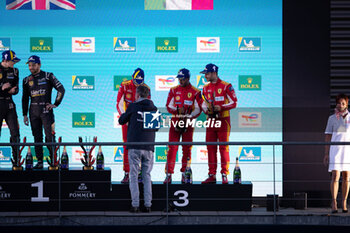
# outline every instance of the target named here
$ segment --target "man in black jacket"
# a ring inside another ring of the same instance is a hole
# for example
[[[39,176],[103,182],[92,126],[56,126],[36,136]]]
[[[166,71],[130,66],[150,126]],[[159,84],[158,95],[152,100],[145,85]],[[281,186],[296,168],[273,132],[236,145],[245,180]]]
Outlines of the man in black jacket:
[[[16,111],[16,106],[13,101],[12,96],[17,94],[19,90],[18,86],[19,78],[19,73],[17,68],[14,68],[14,64],[20,61],[16,56],[15,52],[11,50],[7,50],[2,53],[2,61],[0,65],[0,136],[1,134],[1,128],[4,118],[6,122],[10,131],[11,136],[10,141],[14,143],[19,142],[20,139],[18,119]],[[14,165],[16,165],[18,157],[19,150],[19,146],[12,146],[12,152],[14,161]]]
[[[130,168],[130,176],[129,185],[132,201],[132,205],[131,212],[139,212],[139,192],[138,181],[139,165],[141,162],[142,179],[144,186],[144,196],[145,204],[144,212],[151,212],[152,190],[151,171],[153,166],[154,154],[154,145],[127,145]],[[128,123],[127,142],[155,142],[155,130],[151,129],[144,129],[144,114],[157,111],[157,109],[151,100],[147,99],[149,95],[149,89],[144,86],[138,86],[136,90],[136,101],[130,104],[125,113],[120,116],[119,121],[121,125]]]
[[[29,110],[29,114],[32,133],[34,137],[34,142],[43,142],[43,127],[45,132],[45,142],[55,142],[55,123],[53,111],[62,101],[65,91],[64,87],[56,77],[51,73],[40,70],[41,66],[41,59],[37,56],[34,55],[29,58],[27,62],[31,75],[23,79],[23,85],[22,108],[24,119],[24,124],[28,126],[29,123],[27,115],[28,111],[29,97],[31,101]],[[34,169],[43,169],[43,150],[42,146],[35,146],[36,155],[38,162]],[[57,95],[54,104],[51,103],[51,96],[53,87],[57,90]],[[52,147],[48,147],[51,156],[53,152]]]

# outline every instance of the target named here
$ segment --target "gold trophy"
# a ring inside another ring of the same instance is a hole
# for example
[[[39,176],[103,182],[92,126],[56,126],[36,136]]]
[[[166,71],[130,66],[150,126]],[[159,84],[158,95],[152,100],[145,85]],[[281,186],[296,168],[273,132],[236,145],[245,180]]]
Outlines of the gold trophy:
[[[215,92],[213,93],[214,95],[214,99],[212,100],[208,100],[205,96],[203,92],[202,97],[206,103],[208,107],[208,118],[213,118],[215,119],[219,117],[219,112],[215,111],[214,110],[214,104],[215,96]]]
[[[187,119],[187,114],[190,114],[190,108],[180,108],[180,110],[177,106],[177,115],[179,119],[178,120],[178,124],[176,126],[175,131],[179,132],[181,134],[187,131],[186,122],[187,124],[188,117]],[[182,127],[180,127],[180,124],[184,126]]]
[[[82,144],[81,147],[84,153],[84,158],[81,158],[81,162],[82,162],[84,166],[83,165],[83,170],[92,170],[94,169],[93,165],[95,162],[95,160],[92,155],[92,151],[94,150],[95,146],[94,144],[92,147],[89,147],[89,155],[87,152],[84,146]],[[94,143],[98,142],[97,141],[97,137],[94,137],[93,140]],[[82,143],[82,137],[79,137],[79,142]]]
[[[11,160],[13,167],[12,165],[12,170],[17,171],[22,171],[23,169],[22,165],[24,164],[24,159],[22,159],[21,153],[23,150],[25,146],[23,145],[20,150],[18,154],[18,157],[16,158],[11,158]],[[23,143],[26,143],[26,137],[23,138]]]
[[[54,152],[50,154],[50,158],[46,158],[46,160],[49,165],[48,169],[52,171],[58,170],[59,168],[59,156],[57,156],[57,152],[58,152],[60,146],[58,146],[60,145],[56,146]],[[58,142],[59,143],[63,142],[62,141],[62,137],[59,137]]]

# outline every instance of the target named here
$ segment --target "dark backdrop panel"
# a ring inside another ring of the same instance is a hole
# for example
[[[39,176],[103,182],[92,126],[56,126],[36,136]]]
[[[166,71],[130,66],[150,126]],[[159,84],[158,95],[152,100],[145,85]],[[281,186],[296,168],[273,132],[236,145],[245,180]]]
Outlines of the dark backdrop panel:
[[[302,0],[284,0],[283,18],[283,48],[284,57],[283,68],[283,139],[285,142],[292,141],[324,141],[324,131],[329,114],[329,66],[329,38],[330,2],[327,0],[322,1],[316,0],[300,1]],[[329,182],[330,178],[326,168],[322,164],[324,153],[324,146],[285,146],[283,150],[283,179],[284,181],[283,194],[286,199],[293,197],[293,192],[308,192],[309,206],[318,205],[318,204],[327,205],[328,201],[310,201],[311,198],[330,198],[329,189]],[[283,205],[291,205],[293,202],[285,201]]]

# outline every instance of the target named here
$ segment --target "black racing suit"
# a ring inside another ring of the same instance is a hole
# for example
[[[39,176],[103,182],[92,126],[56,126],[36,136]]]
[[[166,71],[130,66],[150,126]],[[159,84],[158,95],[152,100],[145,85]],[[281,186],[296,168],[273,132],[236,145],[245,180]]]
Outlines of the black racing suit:
[[[46,108],[47,104],[51,104],[51,100],[52,90],[54,87],[57,91],[57,95],[54,104],[56,107],[60,104],[63,98],[65,91],[63,86],[53,74],[48,72],[41,71],[35,75],[31,75],[23,79],[23,88],[22,105],[23,115],[27,116],[28,111],[29,97],[31,97],[30,109],[29,110],[29,115],[32,133],[34,137],[34,142],[43,142],[43,134],[42,130],[44,127],[45,135],[45,142],[55,142],[55,122],[54,117],[53,110],[47,110]],[[36,156],[39,162],[43,162],[43,150],[42,146],[35,146]],[[52,147],[48,147],[51,156],[53,152]]]
[[[9,128],[11,137],[10,138],[10,142],[19,142],[20,140],[19,126],[18,121],[18,117],[16,112],[16,108],[15,104],[12,99],[12,95],[16,95],[18,92],[19,73],[17,68],[5,68],[0,63],[0,136],[1,132],[2,123],[4,119]],[[15,163],[17,163],[17,161],[19,150],[19,146],[12,146],[12,152]],[[4,90],[1,89],[5,83],[10,83],[10,87]],[[12,94],[7,93],[14,87],[16,87],[15,92]]]

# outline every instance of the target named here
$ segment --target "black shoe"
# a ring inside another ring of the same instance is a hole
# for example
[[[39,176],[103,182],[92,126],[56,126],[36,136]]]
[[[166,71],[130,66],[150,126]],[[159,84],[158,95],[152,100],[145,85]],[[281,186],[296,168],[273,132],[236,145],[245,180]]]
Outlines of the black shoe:
[[[130,212],[133,213],[138,213],[139,211],[139,207],[131,207]]]
[[[146,213],[150,213],[151,211],[151,207],[144,207],[142,210],[142,212]]]
[[[348,209],[344,210],[343,208],[342,213],[348,213]]]
[[[35,169],[43,169],[43,162],[39,162],[32,168]]]
[[[172,182],[172,174],[167,174],[165,180],[164,179],[163,184],[171,184]]]
[[[332,213],[333,214],[338,213],[338,210],[332,210],[331,214]]]
[[[125,175],[123,179],[121,181],[122,184],[129,184],[129,173],[125,173]]]
[[[182,184],[185,184],[186,182],[186,177],[185,172],[182,172],[181,181]]]

